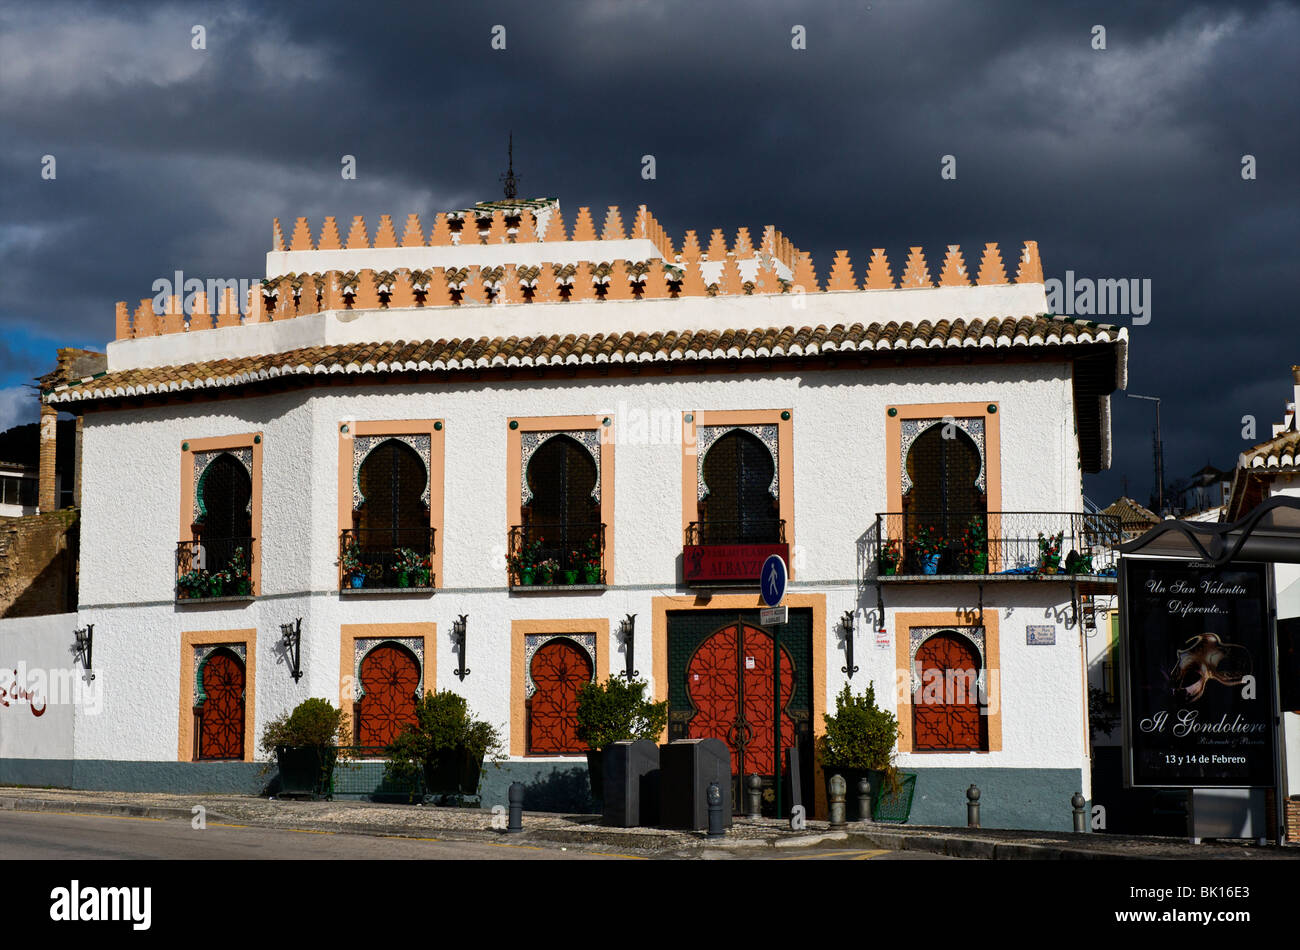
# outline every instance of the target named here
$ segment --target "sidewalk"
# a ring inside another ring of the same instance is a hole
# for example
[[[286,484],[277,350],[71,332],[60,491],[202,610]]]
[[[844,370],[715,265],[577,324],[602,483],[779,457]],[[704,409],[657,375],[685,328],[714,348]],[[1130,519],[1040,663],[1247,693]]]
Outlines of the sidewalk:
[[[555,843],[593,850],[615,850],[665,858],[745,858],[771,850],[807,848],[873,848],[915,851],[955,857],[990,859],[1300,859],[1300,849],[1214,841],[1195,846],[1184,840],[1006,830],[853,823],[833,832],[825,821],[809,821],[806,831],[792,833],[784,821],[736,819],[724,839],[708,839],[704,832],[604,827],[599,816],[531,812],[524,815],[524,832],[509,837],[513,843]],[[289,829],[466,840],[500,840],[505,832],[493,828],[493,813],[477,809],[335,801],[282,800],[228,795],[188,795],[0,787],[0,809],[192,820],[195,806],[203,806],[208,824],[231,824]]]

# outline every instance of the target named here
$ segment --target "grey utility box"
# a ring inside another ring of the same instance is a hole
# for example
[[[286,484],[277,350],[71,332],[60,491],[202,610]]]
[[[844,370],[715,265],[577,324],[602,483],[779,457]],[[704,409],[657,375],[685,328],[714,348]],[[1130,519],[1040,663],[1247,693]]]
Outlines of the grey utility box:
[[[619,741],[606,746],[603,752],[604,812],[604,824],[622,827],[633,827],[641,825],[655,825],[658,820],[658,791],[660,764],[660,748],[652,741],[643,739],[634,741]]]
[[[668,828],[703,830],[708,828],[707,791],[710,784],[716,781],[722,794],[723,827],[728,829],[732,823],[732,793],[731,752],[719,739],[707,738],[674,741],[660,747],[660,826]]]

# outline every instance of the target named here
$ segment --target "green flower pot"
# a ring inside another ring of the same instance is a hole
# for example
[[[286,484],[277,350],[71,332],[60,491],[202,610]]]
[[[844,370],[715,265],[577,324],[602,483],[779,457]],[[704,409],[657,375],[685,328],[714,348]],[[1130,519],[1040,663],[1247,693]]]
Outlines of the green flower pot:
[[[410,577],[408,572],[404,571],[399,571],[397,577],[398,587],[403,588],[408,588],[410,585]]]
[[[521,585],[530,586],[535,583],[535,571],[531,569],[524,569],[519,572],[519,577]]]
[[[983,574],[987,573],[988,556],[987,553],[973,555],[972,563],[972,573],[977,574]]]
[[[567,585],[573,585],[577,584],[579,573],[577,570],[567,570],[563,572],[563,583]]]
[[[600,569],[597,567],[586,567],[583,572],[585,584],[600,584]]]

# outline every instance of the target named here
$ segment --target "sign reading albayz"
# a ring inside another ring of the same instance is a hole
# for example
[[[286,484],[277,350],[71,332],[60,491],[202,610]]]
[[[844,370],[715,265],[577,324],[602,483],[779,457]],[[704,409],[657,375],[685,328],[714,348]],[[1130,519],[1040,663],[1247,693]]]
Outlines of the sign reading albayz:
[[[1126,778],[1132,786],[1197,787],[1271,787],[1275,781],[1274,676],[1265,567],[1259,564],[1236,564],[1223,568],[1196,567],[1186,561],[1124,558],[1119,582],[1124,624],[1126,698],[1124,728]]]

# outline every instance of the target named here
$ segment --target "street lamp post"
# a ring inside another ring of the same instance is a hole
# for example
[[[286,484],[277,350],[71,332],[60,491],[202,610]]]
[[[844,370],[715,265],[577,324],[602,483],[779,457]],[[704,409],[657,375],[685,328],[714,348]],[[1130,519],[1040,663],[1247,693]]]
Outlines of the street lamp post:
[[[1160,430],[1160,398],[1132,393],[1125,393],[1130,397],[1154,402],[1156,411],[1155,456],[1155,463],[1157,498],[1157,514],[1163,517],[1163,445]]]

